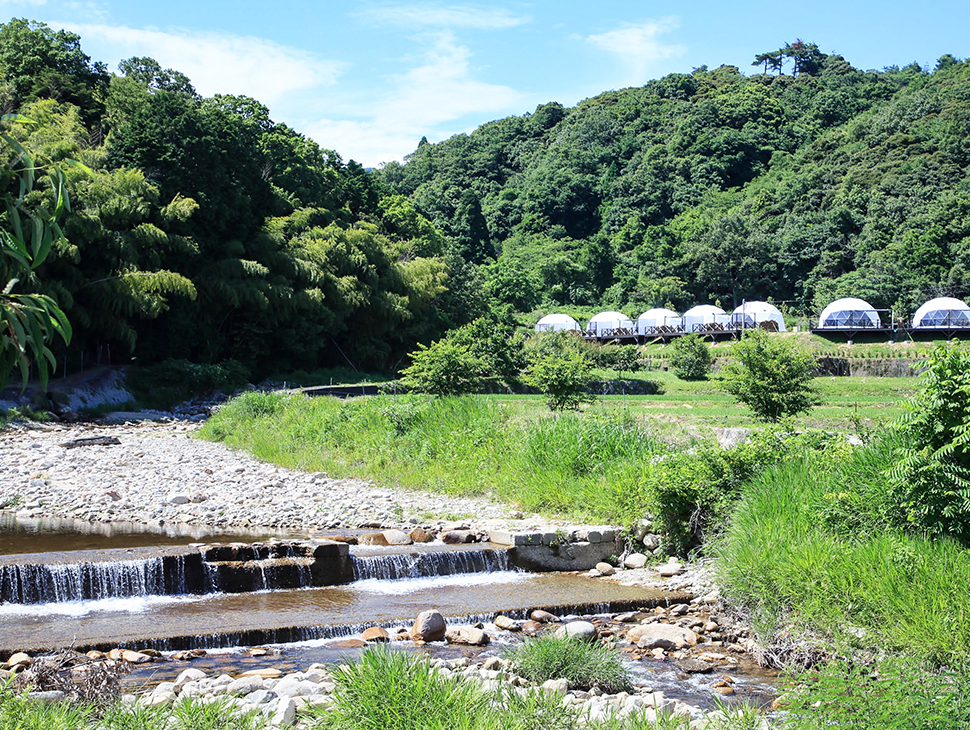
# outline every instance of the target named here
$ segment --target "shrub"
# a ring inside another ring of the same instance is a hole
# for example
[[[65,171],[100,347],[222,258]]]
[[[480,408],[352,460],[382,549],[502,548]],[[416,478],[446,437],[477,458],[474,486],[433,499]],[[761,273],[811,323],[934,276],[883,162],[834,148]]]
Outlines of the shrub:
[[[725,380],[725,388],[737,401],[750,407],[759,419],[768,422],[775,422],[808,410],[818,403],[818,397],[811,384],[814,375],[815,357],[807,352],[803,352],[777,335],[772,335],[760,330],[754,330],[745,334],[741,341],[734,346],[732,353],[734,359],[722,370]]]
[[[579,354],[565,354],[559,355],[552,354],[540,356],[532,361],[525,375],[526,382],[536,387],[545,395],[550,409],[554,411],[571,410],[578,409],[581,404],[592,400],[592,396],[585,392],[590,380],[590,367],[588,361]]]
[[[691,333],[675,339],[671,347],[670,364],[676,376],[684,380],[704,380],[711,374],[711,357],[709,347],[700,336],[695,333]]]
[[[893,426],[903,441],[897,450],[898,460],[889,473],[894,496],[904,511],[907,520],[913,528],[934,535],[950,535],[965,545],[970,545],[970,354],[953,346],[940,345],[928,356],[918,392],[906,405],[907,413]]]
[[[484,363],[473,355],[468,345],[445,338],[427,346],[419,345],[420,349],[411,353],[412,365],[401,371],[402,377],[399,382],[402,387],[420,393],[427,393],[438,396],[461,395],[474,392],[481,387],[484,377]]]
[[[507,651],[506,655],[513,663],[518,674],[529,681],[539,684],[551,679],[567,679],[570,688],[586,690],[596,687],[611,694],[631,688],[628,673],[614,650],[601,644],[584,642],[573,638],[561,638],[548,634],[541,637],[527,640],[522,644]]]

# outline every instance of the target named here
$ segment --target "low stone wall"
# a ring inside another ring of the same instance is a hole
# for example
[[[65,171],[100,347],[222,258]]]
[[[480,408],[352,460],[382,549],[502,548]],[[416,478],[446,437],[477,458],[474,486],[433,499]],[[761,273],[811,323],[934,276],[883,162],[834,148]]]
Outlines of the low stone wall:
[[[616,529],[611,527],[587,527],[565,532],[522,532],[492,531],[489,536],[491,543],[510,546],[509,561],[511,565],[528,571],[584,571],[592,569],[598,564],[620,555],[623,550],[623,543]]]

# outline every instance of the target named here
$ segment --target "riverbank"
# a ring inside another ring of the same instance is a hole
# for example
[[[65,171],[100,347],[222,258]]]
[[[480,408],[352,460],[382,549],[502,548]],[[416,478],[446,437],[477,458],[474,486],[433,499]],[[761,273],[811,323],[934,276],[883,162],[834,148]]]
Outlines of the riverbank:
[[[555,529],[563,524],[492,501],[381,487],[362,479],[337,479],[320,472],[310,473],[268,464],[227,446],[194,438],[200,424],[183,420],[163,423],[145,422],[117,425],[32,424],[7,428],[0,439],[0,506],[22,518],[56,517],[101,522],[128,522],[155,528],[173,524],[231,530],[263,528],[311,534],[322,531],[373,528],[410,530],[418,526],[438,530],[464,526],[485,529]],[[80,439],[113,439],[117,441],[71,446]]]

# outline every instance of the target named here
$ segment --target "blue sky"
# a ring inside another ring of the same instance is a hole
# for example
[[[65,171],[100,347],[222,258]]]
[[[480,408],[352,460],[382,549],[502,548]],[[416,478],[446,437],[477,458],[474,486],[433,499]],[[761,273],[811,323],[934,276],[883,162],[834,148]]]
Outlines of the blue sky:
[[[838,52],[863,70],[915,62],[932,67],[940,55],[970,56],[970,2],[928,0],[922,3],[817,0],[813,3],[696,0],[690,3],[607,0],[568,3],[551,1],[468,3],[350,0],[344,2],[136,0],[0,0],[5,15],[30,18],[80,33],[85,53],[114,69],[123,57],[149,56],[188,75],[202,94],[247,94],[267,104],[275,121],[285,122],[329,148],[369,166],[404,157],[424,135],[435,142],[493,119],[526,112],[550,100],[570,105],[602,91],[636,85],[671,72],[685,72],[702,65],[733,64],[750,74],[755,53],[772,50],[798,38],[817,43],[824,52]]]

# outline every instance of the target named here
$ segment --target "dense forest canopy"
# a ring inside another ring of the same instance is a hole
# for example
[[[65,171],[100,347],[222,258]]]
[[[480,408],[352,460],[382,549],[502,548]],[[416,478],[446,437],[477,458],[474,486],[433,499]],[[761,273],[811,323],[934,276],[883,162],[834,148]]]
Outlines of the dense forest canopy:
[[[66,238],[20,287],[52,296],[75,325],[71,346],[51,345],[70,371],[95,360],[145,364],[176,357],[199,362],[238,361],[255,375],[348,364],[359,368],[398,369],[409,351],[481,316],[526,322],[530,312],[557,307],[603,307],[636,313],[648,307],[720,300],[726,306],[748,298],[772,298],[794,312],[813,311],[842,293],[862,296],[877,306],[911,311],[932,294],[964,295],[970,283],[970,64],[944,55],[932,72],[917,65],[864,72],[802,40],[754,57],[752,76],[728,66],[666,76],[642,87],[606,92],[568,109],[554,102],[433,145],[424,139],[406,160],[371,172],[271,118],[268,108],[253,98],[224,95],[203,98],[185,75],[142,56],[122,60],[115,75],[83,53],[79,36],[21,18],[0,25],[0,110],[22,116],[4,122],[4,130],[42,166],[62,165],[73,208],[62,223]],[[30,194],[39,206],[53,194],[42,187]]]

